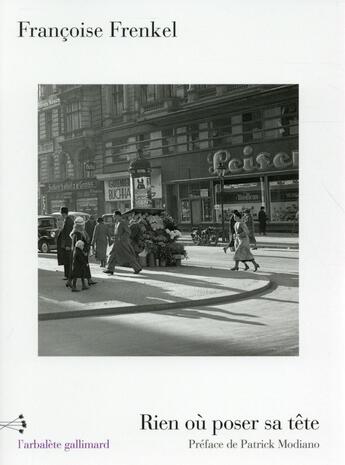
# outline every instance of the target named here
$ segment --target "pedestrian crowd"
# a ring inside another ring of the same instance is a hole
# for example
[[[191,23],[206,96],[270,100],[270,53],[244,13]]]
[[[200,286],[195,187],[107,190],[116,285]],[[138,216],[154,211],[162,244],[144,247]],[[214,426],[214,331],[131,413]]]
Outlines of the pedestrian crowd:
[[[114,237],[112,238],[107,227],[104,223],[102,217],[98,217],[96,225],[92,217],[85,221],[81,216],[74,219],[68,215],[68,207],[62,207],[60,211],[63,218],[63,226],[59,232],[57,240],[57,252],[58,264],[64,266],[64,278],[66,282],[66,287],[70,288],[73,292],[77,292],[77,280],[81,279],[81,289],[85,290],[98,283],[92,279],[89,263],[89,256],[94,255],[99,262],[101,267],[105,268],[104,273],[113,275],[115,266],[128,266],[133,268],[135,274],[141,273],[142,269],[138,257],[130,239],[131,232],[125,216],[119,211],[114,212]],[[235,271],[239,270],[239,263],[243,262],[245,271],[249,269],[247,262],[252,262],[255,272],[260,267],[250,249],[257,249],[254,231],[254,222],[251,212],[248,208],[242,213],[237,210],[232,211],[229,221],[229,242],[223,249],[226,254],[228,249],[234,252],[235,265],[230,270]],[[258,217],[260,234],[266,235],[266,227],[267,217],[264,207],[261,207]],[[109,255],[107,256],[108,245],[112,245]]]
[[[124,218],[119,210],[114,213],[115,227],[113,241],[108,229],[104,223],[102,217],[98,218],[96,225],[92,218],[86,221],[81,216],[74,219],[68,215],[68,207],[62,207],[60,211],[63,218],[63,226],[59,232],[57,240],[57,254],[58,264],[64,266],[64,280],[66,280],[66,286],[74,292],[78,292],[77,283],[79,278],[81,281],[81,289],[85,290],[98,283],[92,279],[89,263],[89,256],[94,255],[99,262],[101,267],[106,267],[104,272],[108,274],[113,274],[116,265],[122,265],[131,266],[137,275],[142,269],[136,254],[130,240],[130,230],[125,218]],[[107,263],[107,251],[108,245],[112,245],[108,258]]]

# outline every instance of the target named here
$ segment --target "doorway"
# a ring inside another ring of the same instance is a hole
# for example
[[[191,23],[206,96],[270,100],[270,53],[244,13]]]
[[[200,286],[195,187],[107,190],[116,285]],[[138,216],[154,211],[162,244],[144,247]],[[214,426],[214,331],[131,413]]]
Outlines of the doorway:
[[[201,203],[200,199],[196,199],[191,201],[192,222],[192,226],[195,225],[197,225],[201,223]]]

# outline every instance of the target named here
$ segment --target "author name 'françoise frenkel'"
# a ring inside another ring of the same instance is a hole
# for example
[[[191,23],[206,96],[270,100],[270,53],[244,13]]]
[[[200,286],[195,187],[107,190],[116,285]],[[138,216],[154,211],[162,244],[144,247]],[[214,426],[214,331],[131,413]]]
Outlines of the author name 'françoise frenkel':
[[[110,21],[106,31],[104,27],[100,26],[90,26],[82,22],[78,25],[72,26],[33,25],[30,20],[21,20],[17,22],[18,26],[18,38],[61,38],[65,43],[68,39],[95,38],[103,38],[105,35],[111,38],[177,38],[177,24],[175,20],[170,20],[165,24],[158,24],[155,20],[148,21],[143,25],[125,25],[123,21],[118,20]]]

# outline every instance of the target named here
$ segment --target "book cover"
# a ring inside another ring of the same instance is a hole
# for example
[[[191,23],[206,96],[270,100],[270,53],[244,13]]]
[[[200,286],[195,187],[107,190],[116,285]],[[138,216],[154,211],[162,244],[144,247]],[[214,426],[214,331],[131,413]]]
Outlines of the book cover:
[[[5,465],[105,464],[266,464],[341,465],[344,461],[344,316],[344,254],[341,242],[344,236],[344,3],[333,1],[265,2],[173,2],[50,2],[18,0],[1,4],[0,145],[1,260],[0,265],[0,462]]]

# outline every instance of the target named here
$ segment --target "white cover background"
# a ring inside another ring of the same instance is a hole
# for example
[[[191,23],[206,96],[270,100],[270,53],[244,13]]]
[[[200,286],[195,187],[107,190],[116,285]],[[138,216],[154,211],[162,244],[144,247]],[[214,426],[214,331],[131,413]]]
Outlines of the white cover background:
[[[0,464],[9,465],[170,464],[337,465],[344,463],[344,383],[344,162],[344,4],[333,0],[315,1],[243,1],[215,0],[211,2],[185,1],[75,1],[5,0],[0,7],[1,41],[0,99],[1,149],[0,182],[1,195],[0,280],[1,313],[0,340],[0,420],[9,419],[23,412],[30,426],[22,438],[61,441],[111,439],[112,449],[103,451],[25,451],[17,449],[17,434],[0,430]],[[36,254],[37,176],[37,83],[191,83],[300,83],[300,213],[301,229],[300,252],[300,357],[64,357],[37,357],[37,258]],[[217,437],[223,441],[245,437],[260,440],[268,437],[318,441],[322,445],[316,450],[189,450],[188,438],[211,438],[211,433],[182,431],[140,432],[139,413],[152,413],[168,419],[194,419],[199,412],[205,418],[278,418],[285,420],[299,413],[320,420],[320,431],[294,434],[287,432],[223,433]],[[18,39],[17,20],[27,20],[37,26],[100,25],[108,33],[110,20],[121,20],[127,24],[144,23],[152,19],[162,24],[177,20],[178,39],[71,39],[64,43],[59,39]]]

